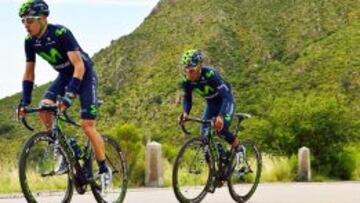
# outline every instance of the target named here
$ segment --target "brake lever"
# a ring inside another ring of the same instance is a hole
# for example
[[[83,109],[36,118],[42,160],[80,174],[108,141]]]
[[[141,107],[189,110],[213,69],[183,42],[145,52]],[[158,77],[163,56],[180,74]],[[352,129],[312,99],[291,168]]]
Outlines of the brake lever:
[[[23,100],[21,99],[18,105],[16,113],[17,115],[17,121],[21,121],[24,126],[30,131],[34,131],[34,129],[28,124],[25,116],[22,116],[20,115],[21,109],[22,108],[26,109],[21,105]]]

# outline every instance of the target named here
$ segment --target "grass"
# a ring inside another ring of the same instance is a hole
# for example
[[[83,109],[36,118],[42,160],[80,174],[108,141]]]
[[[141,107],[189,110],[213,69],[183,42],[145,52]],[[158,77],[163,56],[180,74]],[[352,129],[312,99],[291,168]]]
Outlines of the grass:
[[[262,169],[261,182],[289,182],[294,181],[296,177],[297,161],[295,156],[290,158],[281,156],[272,156],[264,153],[263,158],[263,165]],[[21,192],[18,175],[18,169],[13,166],[2,166],[0,169],[0,173],[2,178],[0,180],[0,193],[4,193]],[[60,190],[64,189],[64,180],[59,180],[50,182],[45,179],[38,176],[34,173],[29,173],[29,180],[32,184],[32,188],[34,188],[37,190],[44,190],[44,189],[52,191]],[[172,176],[173,164],[169,162],[165,157],[163,163],[164,187],[171,187],[172,183]],[[357,155],[356,169],[353,174],[353,180],[360,180],[360,151]],[[319,174],[314,173],[313,181],[319,181],[321,182],[331,180],[327,177],[323,176]],[[186,181],[192,181],[191,179]]]
[[[164,183],[164,187],[171,187],[172,183],[172,173],[173,167],[172,163],[170,163],[167,159],[163,159],[163,167]]]
[[[4,193],[19,192],[21,191],[20,186],[18,175],[18,170],[14,167],[6,167],[2,166],[1,168],[0,166],[0,173],[2,178],[0,180],[0,193]]]
[[[356,158],[355,157],[356,161],[356,168],[353,173],[353,180],[360,180],[360,144],[359,144],[353,148],[357,149],[355,156]]]
[[[31,171],[27,173],[28,184],[29,183],[30,190],[41,191],[45,190],[48,191],[55,191],[64,190],[67,182],[65,176],[55,178],[55,179],[44,178],[40,177],[38,173],[35,173],[35,171]],[[21,192],[20,184],[19,180],[18,169],[14,167],[4,167],[4,166],[0,168],[0,173],[2,178],[0,180],[0,193],[6,193]]]
[[[263,162],[261,178],[261,182],[290,182],[295,180],[296,176],[297,162],[296,157],[289,158],[281,156],[272,156],[265,154],[263,157]],[[172,183],[172,173],[173,165],[165,158],[163,162],[164,176],[164,187],[170,187]],[[188,178],[185,182],[190,182],[194,180]],[[360,166],[359,169],[360,171]]]
[[[261,180],[263,182],[287,182],[294,181],[296,177],[296,162],[295,158],[289,158],[281,156],[271,156],[266,154],[261,158],[263,158],[263,162]]]

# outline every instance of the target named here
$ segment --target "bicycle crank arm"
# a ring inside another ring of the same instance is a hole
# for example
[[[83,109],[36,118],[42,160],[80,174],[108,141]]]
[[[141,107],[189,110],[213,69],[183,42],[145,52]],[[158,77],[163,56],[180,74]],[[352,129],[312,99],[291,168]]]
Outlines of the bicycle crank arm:
[[[45,173],[41,173],[41,177],[45,177],[57,175],[55,172],[56,171],[50,171],[52,172]]]

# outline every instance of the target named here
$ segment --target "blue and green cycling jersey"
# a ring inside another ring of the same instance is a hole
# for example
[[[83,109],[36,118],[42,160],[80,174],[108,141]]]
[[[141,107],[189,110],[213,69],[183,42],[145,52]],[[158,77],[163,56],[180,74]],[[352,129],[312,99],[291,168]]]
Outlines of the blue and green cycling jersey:
[[[74,68],[68,57],[67,53],[71,51],[80,51],[86,69],[92,68],[92,62],[87,53],[84,52],[74,37],[70,30],[63,26],[59,25],[48,24],[47,29],[44,34],[41,38],[35,38],[28,36],[25,41],[26,62],[35,62],[37,53],[40,56],[50,64],[57,71],[61,74],[69,75],[73,75]]]
[[[81,108],[81,119],[95,119],[97,115],[96,107],[97,103],[97,77],[92,62],[87,53],[83,51],[74,37],[70,30],[63,26],[59,25],[48,24],[47,29],[41,38],[35,38],[27,37],[25,41],[26,62],[35,62],[37,54],[49,63],[59,73],[57,77],[51,84],[43,96],[43,99],[48,99],[55,102],[58,96],[64,96],[66,90],[68,90],[69,84],[73,77],[74,67],[68,57],[68,52],[75,51],[79,51],[85,66],[85,72],[81,81],[79,88],[76,93],[79,95]]]
[[[220,103],[219,109],[219,113],[225,117],[229,114],[233,114],[233,110],[232,105],[234,101],[230,86],[220,75],[217,71],[212,68],[208,67],[202,67],[201,74],[198,80],[194,81],[187,80],[184,76],[182,83],[182,88],[184,93],[183,102],[183,111],[189,113],[191,109],[192,105],[192,92],[196,93],[205,98],[208,103]]]

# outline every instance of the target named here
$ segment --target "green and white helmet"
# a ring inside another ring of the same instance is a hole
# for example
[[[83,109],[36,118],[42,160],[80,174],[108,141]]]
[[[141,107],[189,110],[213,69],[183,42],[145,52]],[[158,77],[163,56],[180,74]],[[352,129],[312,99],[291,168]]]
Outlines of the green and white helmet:
[[[202,63],[203,61],[203,56],[201,52],[199,50],[195,49],[192,49],[187,51],[182,55],[181,60],[181,65],[185,66],[185,67],[189,66],[193,66],[193,67],[198,65]]]
[[[48,16],[49,14],[49,8],[45,1],[41,0],[26,0],[21,6],[19,10],[19,16],[22,17],[29,15],[30,16]]]

